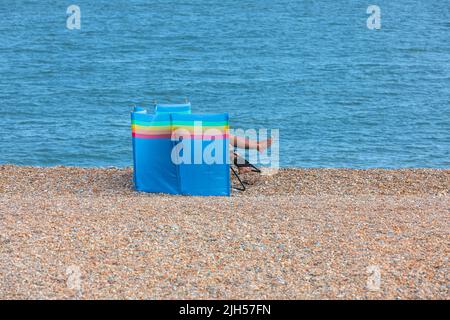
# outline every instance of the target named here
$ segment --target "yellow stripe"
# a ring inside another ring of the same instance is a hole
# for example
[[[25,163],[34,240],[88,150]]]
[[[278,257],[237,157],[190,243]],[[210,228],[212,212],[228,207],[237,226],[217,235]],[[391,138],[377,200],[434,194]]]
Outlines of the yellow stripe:
[[[169,132],[172,130],[171,126],[144,126],[132,124],[132,130],[139,131],[153,131]]]

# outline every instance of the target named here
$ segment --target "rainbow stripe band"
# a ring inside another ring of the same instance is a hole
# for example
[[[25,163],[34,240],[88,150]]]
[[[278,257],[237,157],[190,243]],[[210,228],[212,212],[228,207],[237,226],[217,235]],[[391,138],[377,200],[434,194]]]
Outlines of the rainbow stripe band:
[[[228,122],[226,121],[150,121],[132,120],[132,125],[151,126],[194,126],[194,124],[200,123],[202,127],[211,126],[228,126]]]
[[[178,140],[181,136],[185,139],[202,139],[206,140],[221,139],[229,139],[229,129],[228,122],[196,121],[160,121],[150,122],[134,120],[132,122],[132,137],[143,139],[171,139]]]

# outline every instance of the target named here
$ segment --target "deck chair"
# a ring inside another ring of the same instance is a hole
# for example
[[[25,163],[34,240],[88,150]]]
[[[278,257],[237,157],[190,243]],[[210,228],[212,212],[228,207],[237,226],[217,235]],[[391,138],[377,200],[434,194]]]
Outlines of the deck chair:
[[[238,172],[240,168],[251,168],[251,172],[261,173],[261,170],[251,163],[246,159],[240,155],[235,151],[233,153],[234,158],[233,159],[233,164],[236,168],[235,170],[232,165],[230,167],[232,171],[232,172],[237,179],[240,185],[241,186],[233,186],[234,189],[241,191],[245,191],[246,189],[246,185],[249,185],[249,183],[245,181],[242,180]]]

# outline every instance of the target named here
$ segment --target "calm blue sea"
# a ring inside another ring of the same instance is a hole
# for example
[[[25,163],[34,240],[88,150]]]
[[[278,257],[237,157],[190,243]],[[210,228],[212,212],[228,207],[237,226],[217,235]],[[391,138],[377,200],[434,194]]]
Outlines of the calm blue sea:
[[[155,99],[159,102],[181,102],[188,96],[195,112],[229,112],[233,128],[280,128],[280,160],[282,166],[368,168],[431,167],[446,168],[450,166],[450,0],[400,1],[226,0],[221,1],[137,0],[46,0],[0,0],[0,162],[27,165],[129,166],[132,162],[129,110],[134,105],[150,106]],[[81,30],[70,30],[66,28],[67,6],[77,4],[81,10]],[[372,3],[381,8],[381,30],[371,30],[366,26],[367,8]]]

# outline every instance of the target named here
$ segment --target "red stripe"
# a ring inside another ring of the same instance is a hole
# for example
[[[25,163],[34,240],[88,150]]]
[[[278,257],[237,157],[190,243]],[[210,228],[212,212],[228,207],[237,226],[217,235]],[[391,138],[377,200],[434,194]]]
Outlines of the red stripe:
[[[138,134],[133,132],[132,135],[132,137],[136,138],[147,139],[155,139],[168,138],[170,139],[172,135],[170,134],[166,134],[152,135]]]

